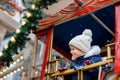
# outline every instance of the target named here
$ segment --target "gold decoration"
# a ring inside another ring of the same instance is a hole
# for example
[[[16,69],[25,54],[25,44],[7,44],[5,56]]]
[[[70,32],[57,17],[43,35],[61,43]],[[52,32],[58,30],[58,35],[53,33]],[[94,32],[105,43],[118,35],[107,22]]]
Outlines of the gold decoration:
[[[14,37],[12,37],[11,40],[14,44],[16,41]]]

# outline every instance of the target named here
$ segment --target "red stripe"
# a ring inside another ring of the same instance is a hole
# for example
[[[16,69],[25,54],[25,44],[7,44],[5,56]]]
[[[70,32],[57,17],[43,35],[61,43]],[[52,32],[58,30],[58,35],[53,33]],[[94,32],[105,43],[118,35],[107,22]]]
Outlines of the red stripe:
[[[115,62],[114,69],[114,73],[120,73],[120,3],[119,3],[115,5]]]

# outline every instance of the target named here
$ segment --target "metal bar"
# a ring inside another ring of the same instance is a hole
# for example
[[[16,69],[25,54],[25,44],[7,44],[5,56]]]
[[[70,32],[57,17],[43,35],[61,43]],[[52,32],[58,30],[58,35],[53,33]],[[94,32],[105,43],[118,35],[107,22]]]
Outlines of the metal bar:
[[[115,34],[102,22],[97,16],[96,16],[92,13],[89,14],[92,16],[101,26],[102,24],[103,29],[104,27],[114,38]]]
[[[84,66],[83,71],[86,70],[100,66],[113,62],[113,59],[108,59],[108,60],[95,63],[90,65]],[[51,77],[53,77],[63,75],[67,75],[72,74],[77,72],[77,71],[73,69],[71,69],[61,72],[57,72],[51,75]]]

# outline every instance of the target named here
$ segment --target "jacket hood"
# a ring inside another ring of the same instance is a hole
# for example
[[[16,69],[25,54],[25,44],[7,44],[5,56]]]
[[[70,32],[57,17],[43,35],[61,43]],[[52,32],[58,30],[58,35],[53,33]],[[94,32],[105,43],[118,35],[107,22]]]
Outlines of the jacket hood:
[[[84,58],[90,57],[91,56],[100,54],[101,50],[99,46],[97,45],[93,45],[95,46],[92,46],[90,50],[84,55]]]

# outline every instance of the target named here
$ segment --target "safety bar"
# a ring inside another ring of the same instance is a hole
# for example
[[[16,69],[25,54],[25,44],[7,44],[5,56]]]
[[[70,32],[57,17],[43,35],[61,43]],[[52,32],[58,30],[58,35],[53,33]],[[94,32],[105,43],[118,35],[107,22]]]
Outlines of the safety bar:
[[[60,72],[56,72],[51,75],[51,77],[61,76],[64,77],[62,76],[72,74],[77,72],[79,73],[77,74],[82,76],[77,76],[79,77],[78,80],[83,80],[83,76],[82,75],[83,75],[83,71],[93,68],[100,66],[102,66],[106,64],[114,62],[113,61],[113,59],[107,59],[109,60],[99,62],[89,65],[84,66],[82,70],[77,70],[71,69]],[[63,78],[62,80],[64,80]]]

